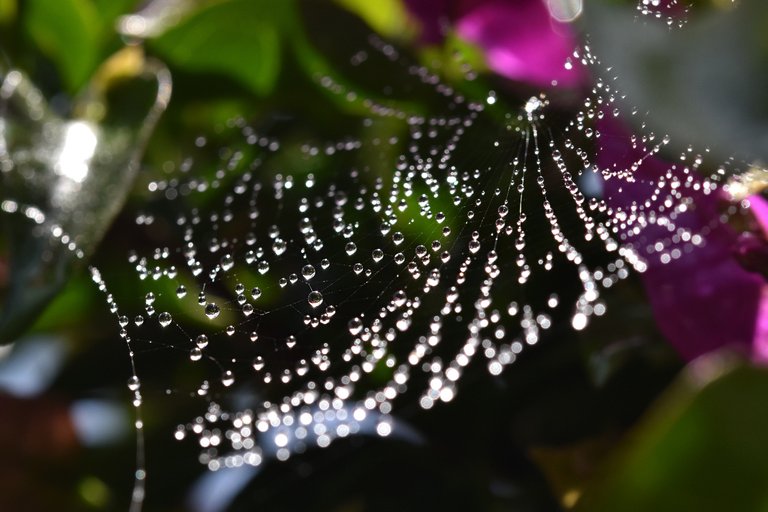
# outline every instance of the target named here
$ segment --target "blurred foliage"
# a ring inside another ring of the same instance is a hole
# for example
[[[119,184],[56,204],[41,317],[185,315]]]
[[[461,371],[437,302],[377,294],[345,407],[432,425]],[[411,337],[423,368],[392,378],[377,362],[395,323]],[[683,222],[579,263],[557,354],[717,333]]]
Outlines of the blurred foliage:
[[[71,273],[89,257],[125,201],[138,170],[140,156],[154,126],[168,102],[170,79],[167,69],[156,62],[145,62],[137,48],[126,48],[108,59],[93,76],[89,86],[72,106],[73,116],[58,116],[28,78],[18,73],[18,82],[6,99],[8,118],[3,127],[3,145],[7,147],[7,154],[2,155],[4,166],[14,169],[2,173],[4,198],[13,201],[19,211],[18,218],[5,223],[10,252],[8,259],[9,271],[4,307],[0,316],[0,344],[9,343],[22,333],[62,287]],[[131,109],[127,109],[118,101],[110,101],[109,91],[113,87],[134,98]],[[40,236],[43,222],[56,227],[49,236]],[[36,211],[33,215],[20,213]]]
[[[25,6],[24,17],[26,24],[25,28],[37,46],[56,64],[66,86],[71,91],[77,91],[90,76],[98,62],[99,17],[95,5],[87,0],[33,0]]]
[[[259,95],[268,95],[275,85],[280,69],[282,28],[287,22],[290,2],[275,2],[242,0],[215,4],[195,12],[190,18],[168,30],[152,42],[152,48],[168,61],[185,70],[200,72],[221,72],[239,81]]]
[[[415,24],[408,16],[405,7],[400,0],[381,0],[375,3],[364,0],[336,0],[338,4],[359,16],[376,32],[386,37],[401,40],[411,38],[416,30]]]
[[[641,422],[635,427],[622,447],[614,454],[582,497],[576,511],[626,511],[733,510],[766,511],[768,506],[768,412],[764,405],[768,390],[768,369],[749,367],[729,354],[717,354],[692,363]]]

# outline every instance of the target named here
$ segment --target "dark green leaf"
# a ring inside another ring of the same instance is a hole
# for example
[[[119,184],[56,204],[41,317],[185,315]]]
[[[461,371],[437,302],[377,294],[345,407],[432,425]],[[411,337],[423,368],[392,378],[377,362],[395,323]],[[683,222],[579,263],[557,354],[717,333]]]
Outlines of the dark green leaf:
[[[88,0],[31,0],[25,2],[24,19],[27,30],[35,42],[46,55],[53,60],[70,92],[76,92],[87,80],[97,65],[99,48],[98,41],[100,34],[100,19],[94,5]]]
[[[173,65],[190,71],[223,73],[238,81],[259,95],[268,94],[275,85],[280,66],[280,32],[281,14],[285,9],[284,2],[273,2],[246,0],[235,0],[215,5],[197,12],[192,16],[154,40],[151,46]]]
[[[4,25],[9,23],[14,20],[17,12],[17,7],[16,0],[0,0],[0,25]]]
[[[768,511],[768,409],[765,405],[768,394],[768,370],[736,363],[729,356],[715,355],[691,364],[684,372],[680,380],[661,400],[632,434],[623,451],[605,469],[603,478],[593,483],[579,502],[578,510],[593,512],[610,511],[677,511],[687,510],[720,512],[725,510]]]
[[[137,4],[137,0],[91,0],[100,19],[102,27],[102,32],[109,32],[114,34],[116,21],[119,16],[129,12]]]

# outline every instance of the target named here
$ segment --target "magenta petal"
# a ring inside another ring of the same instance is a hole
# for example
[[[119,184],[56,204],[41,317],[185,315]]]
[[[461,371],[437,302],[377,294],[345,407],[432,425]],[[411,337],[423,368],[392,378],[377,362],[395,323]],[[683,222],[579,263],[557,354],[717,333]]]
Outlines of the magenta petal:
[[[648,256],[648,270],[641,275],[659,328],[681,355],[688,360],[724,346],[739,346],[748,351],[758,340],[760,354],[767,355],[765,335],[768,330],[768,305],[763,304],[764,280],[757,274],[748,272],[736,260],[734,253],[738,237],[732,228],[718,222],[720,195],[688,191],[696,207],[675,219],[675,225],[704,236],[705,244],[700,247],[684,245],[682,256],[665,264],[656,256]],[[651,185],[672,166],[656,158],[649,157],[644,159],[634,175],[637,182],[631,183],[617,179],[608,179],[605,184],[606,200],[611,207],[629,207],[633,202],[638,204],[651,200]],[[603,145],[598,156],[598,165],[605,169],[626,169],[646,153],[631,147],[629,137],[622,128],[603,123],[600,128]],[[626,234],[639,250],[669,237],[669,233],[661,227],[651,226],[637,236]],[[757,342],[754,348],[757,357],[758,347]],[[761,333],[759,340],[755,336]]]
[[[752,353],[754,360],[764,363],[768,363],[768,287],[764,285],[762,287],[755,325],[753,340]],[[768,236],[768,201],[758,195],[754,195],[749,197],[750,203],[750,208],[754,217],[762,229],[764,234]]]
[[[755,324],[755,330],[752,351],[753,360],[763,363],[768,363],[768,289],[764,286],[761,294],[757,317]]]
[[[443,28],[449,26],[451,22],[449,16],[450,8],[453,2],[450,0],[405,0],[405,4],[407,8],[417,19],[421,27],[421,39],[423,43],[430,44],[438,44],[443,40],[444,32]]]
[[[753,195],[749,197],[750,205],[750,210],[762,229],[764,234],[768,235],[768,202],[762,197],[758,195]]]
[[[728,256],[729,247],[718,242],[708,241],[708,248],[695,249],[692,253],[665,265],[652,265],[643,275],[643,280],[656,318],[661,331],[684,358],[689,360],[724,346],[738,346],[748,350],[753,343],[760,302],[762,298],[762,280],[758,275],[747,272]]]
[[[565,69],[566,60],[573,54],[576,44],[569,26],[555,21],[542,0],[488,0],[471,2],[473,6],[464,12],[457,22],[457,31],[460,36],[482,48],[485,52],[489,68],[508,78],[548,87],[555,80],[562,85],[571,86],[580,83],[584,76],[578,71]]]

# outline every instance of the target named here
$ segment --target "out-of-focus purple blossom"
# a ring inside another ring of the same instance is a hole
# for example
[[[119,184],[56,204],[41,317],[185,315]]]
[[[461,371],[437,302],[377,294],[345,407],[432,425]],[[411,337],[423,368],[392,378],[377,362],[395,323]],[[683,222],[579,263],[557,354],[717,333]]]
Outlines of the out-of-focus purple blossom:
[[[426,43],[440,43],[446,32],[452,29],[462,38],[476,45],[483,50],[490,69],[505,77],[539,86],[550,87],[554,81],[563,86],[576,86],[583,82],[584,76],[577,66],[573,70],[566,69],[566,63],[573,53],[576,43],[571,27],[552,18],[544,0],[405,0],[406,5],[419,21],[422,28],[422,40]]]
[[[674,223],[677,228],[701,236],[703,242],[699,247],[687,242],[670,242],[673,235],[666,226],[650,223],[636,234],[626,229],[627,241],[631,242],[646,259],[647,269],[641,276],[660,330],[684,359],[689,360],[725,346],[736,346],[750,352],[754,360],[768,362],[768,287],[760,273],[747,270],[742,262],[766,252],[765,231],[768,226],[768,205],[762,197],[755,195],[749,197],[755,230],[748,243],[730,226],[720,221],[723,207],[727,199],[720,189],[710,193],[703,187],[688,187],[682,193],[691,200],[691,208],[675,216]],[[670,171],[679,173],[680,169],[649,154],[640,147],[633,148],[628,133],[614,122],[603,122],[600,126],[601,146],[597,161],[598,166],[611,172],[630,168],[634,163],[641,162],[634,172],[634,182],[617,179],[607,179],[604,186],[605,199],[610,207],[628,209],[635,205],[650,204],[653,210],[660,206],[665,194],[654,195],[659,179]],[[658,243],[668,244],[664,250],[645,255],[645,249]],[[680,255],[675,258],[668,257],[673,249],[680,249]]]

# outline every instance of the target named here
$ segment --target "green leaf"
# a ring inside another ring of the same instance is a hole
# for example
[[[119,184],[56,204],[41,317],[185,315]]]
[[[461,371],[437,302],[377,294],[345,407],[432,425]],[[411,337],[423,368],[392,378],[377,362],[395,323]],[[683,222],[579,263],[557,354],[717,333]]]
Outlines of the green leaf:
[[[99,53],[100,19],[94,5],[88,0],[28,0],[23,11],[25,27],[36,44],[56,65],[69,91],[73,93],[79,90],[85,83],[97,65]]]
[[[731,510],[748,511],[768,511],[768,409],[765,404],[768,393],[768,370],[735,362],[731,356],[715,355],[693,363],[683,372],[682,377],[650,412],[630,437],[623,450],[604,468],[603,477],[586,490],[575,510],[595,512],[620,510],[624,512],[694,510],[698,512]]]
[[[7,25],[15,19],[17,12],[17,5],[16,0],[0,0],[0,25]]]
[[[406,36],[412,36],[416,31],[416,25],[411,22],[401,0],[378,0],[374,2],[367,0],[335,0],[341,5],[361,18],[374,30],[379,33],[388,37],[399,38]]]
[[[109,29],[114,33],[114,24],[119,15],[127,13],[137,4],[137,0],[90,0],[92,1],[97,13],[101,20],[103,29]]]
[[[273,89],[280,69],[280,36],[279,29],[286,2],[269,2],[261,0],[234,0],[212,6],[197,12],[192,16],[163,34],[153,41],[151,47],[172,64],[180,68],[196,72],[212,72],[226,74],[258,94],[266,95]]]

